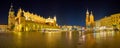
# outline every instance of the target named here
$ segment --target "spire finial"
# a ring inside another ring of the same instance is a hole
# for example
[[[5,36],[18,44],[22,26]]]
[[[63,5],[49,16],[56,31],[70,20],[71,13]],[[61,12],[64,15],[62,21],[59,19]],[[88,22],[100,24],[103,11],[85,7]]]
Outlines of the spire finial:
[[[12,2],[9,10],[9,11],[13,11],[13,5]]]
[[[86,14],[89,14],[88,8]]]
[[[11,3],[11,8],[13,8],[13,3]]]
[[[93,16],[92,10],[90,16]]]

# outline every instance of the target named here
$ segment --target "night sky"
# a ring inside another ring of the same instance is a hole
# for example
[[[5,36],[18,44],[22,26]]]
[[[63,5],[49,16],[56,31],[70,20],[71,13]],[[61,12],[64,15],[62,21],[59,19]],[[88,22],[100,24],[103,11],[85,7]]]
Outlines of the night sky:
[[[120,1],[118,0],[2,0],[4,1],[0,1],[0,24],[7,24],[8,20],[7,22],[8,13],[11,3],[13,3],[14,10],[16,11],[20,8],[24,9],[25,11],[29,11],[33,13],[35,13],[42,16],[46,18],[50,16],[53,17],[55,14],[57,18],[57,23],[60,25],[77,25],[84,26],[85,24],[85,18],[86,10],[89,9],[87,10],[92,11],[96,21],[97,20],[98,20],[106,16],[108,16],[112,14],[119,13],[120,13],[120,4],[119,6]]]

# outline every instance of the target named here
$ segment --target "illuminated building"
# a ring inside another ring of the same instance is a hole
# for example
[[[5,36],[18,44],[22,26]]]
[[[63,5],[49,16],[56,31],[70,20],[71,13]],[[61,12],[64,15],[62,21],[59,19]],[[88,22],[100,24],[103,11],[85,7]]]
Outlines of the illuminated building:
[[[111,22],[112,23],[108,25],[114,25],[118,28],[120,29],[120,13],[116,14],[111,15],[111,18],[110,16],[111,20],[110,21],[108,20],[110,22]]]
[[[35,31],[40,30],[47,28],[58,28],[57,24],[56,20],[57,22],[56,16],[55,16],[52,18],[48,17],[50,18],[43,18],[42,16],[32,13],[31,13],[28,11],[24,11],[24,10],[20,8],[16,14],[18,14],[16,16],[14,15],[15,13],[13,9],[13,8],[12,4],[11,7],[9,11],[8,20],[8,26],[9,30],[18,31],[33,31],[37,30]]]
[[[0,25],[0,32],[5,31],[7,31],[7,25]]]
[[[53,26],[57,26],[56,21],[56,17],[55,15],[53,19],[51,18],[50,17],[45,20],[46,23]]]
[[[87,9],[86,16],[86,28],[88,29],[92,29],[93,28],[95,23],[94,22],[94,17],[92,13],[92,10],[90,14],[88,10]]]
[[[14,26],[15,22],[15,17],[13,7],[11,3],[11,6],[9,10],[8,22],[8,26],[9,30],[12,30]]]
[[[99,20],[95,21],[96,22],[96,26],[100,27],[103,26],[107,27],[108,28],[112,28],[113,26],[117,26],[115,27],[120,28],[120,13],[116,13],[118,14],[113,14],[108,17],[106,16],[103,18]],[[99,21],[99,22],[98,23],[98,21]]]
[[[61,27],[61,30],[64,31],[80,31],[81,30],[81,26],[77,26],[73,25],[75,26],[67,25],[65,25]]]

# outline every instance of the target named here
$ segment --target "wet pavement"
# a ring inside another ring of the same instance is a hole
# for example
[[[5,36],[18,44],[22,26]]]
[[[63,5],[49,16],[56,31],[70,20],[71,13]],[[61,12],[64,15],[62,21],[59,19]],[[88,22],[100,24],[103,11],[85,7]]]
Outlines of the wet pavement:
[[[82,32],[49,32],[45,33],[41,32],[0,32],[0,48],[120,48],[120,32],[108,31],[100,31],[102,32],[93,33],[89,33],[85,34]]]

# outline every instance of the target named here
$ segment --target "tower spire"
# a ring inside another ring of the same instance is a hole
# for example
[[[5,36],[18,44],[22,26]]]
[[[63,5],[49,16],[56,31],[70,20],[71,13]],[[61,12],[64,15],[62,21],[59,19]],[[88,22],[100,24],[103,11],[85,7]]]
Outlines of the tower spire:
[[[93,16],[93,14],[91,10],[90,16]]]
[[[13,5],[11,2],[11,7],[12,9]]]
[[[87,8],[86,15],[86,26],[88,26],[89,22],[89,12]]]
[[[13,7],[12,2],[9,10],[8,19],[8,28],[10,29],[14,28],[12,27],[15,23],[15,17]]]
[[[91,12],[90,16],[90,20],[92,27],[94,24],[94,17],[92,11]]]
[[[86,14],[89,14],[88,8]]]
[[[13,5],[12,2],[9,10],[9,11],[13,11]]]
[[[7,16],[14,17],[15,16],[14,13],[12,2],[9,10],[9,15]]]

